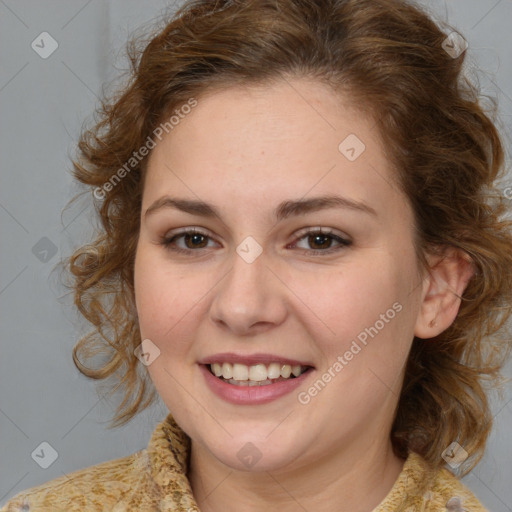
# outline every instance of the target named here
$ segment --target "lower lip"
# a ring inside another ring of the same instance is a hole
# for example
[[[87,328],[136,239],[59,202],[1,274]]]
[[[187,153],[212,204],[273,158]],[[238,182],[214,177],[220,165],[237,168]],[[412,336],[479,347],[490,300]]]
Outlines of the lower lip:
[[[256,405],[268,403],[290,393],[303,383],[313,369],[309,369],[298,377],[283,381],[261,386],[239,386],[231,384],[216,377],[211,373],[207,365],[200,364],[199,366],[210,389],[219,397],[228,402],[239,405]]]

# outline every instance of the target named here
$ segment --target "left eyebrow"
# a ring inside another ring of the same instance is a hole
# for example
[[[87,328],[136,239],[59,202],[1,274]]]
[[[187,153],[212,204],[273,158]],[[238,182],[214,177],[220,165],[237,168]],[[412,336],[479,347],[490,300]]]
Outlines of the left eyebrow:
[[[340,196],[330,195],[305,199],[282,201],[274,211],[275,218],[279,221],[283,220],[291,216],[297,216],[320,210],[331,208],[344,208],[372,215],[377,217],[377,212],[370,206],[362,202]],[[216,207],[208,203],[197,200],[175,198],[168,196],[163,196],[152,204],[145,212],[145,217],[162,208],[173,208],[194,215],[205,217],[216,217],[221,219],[221,215]]]
[[[377,217],[377,212],[370,206],[362,202],[340,196],[331,195],[305,199],[285,201],[279,204],[274,213],[277,220],[282,220],[287,218],[292,215],[301,215],[324,209],[333,208],[344,208],[372,215]]]

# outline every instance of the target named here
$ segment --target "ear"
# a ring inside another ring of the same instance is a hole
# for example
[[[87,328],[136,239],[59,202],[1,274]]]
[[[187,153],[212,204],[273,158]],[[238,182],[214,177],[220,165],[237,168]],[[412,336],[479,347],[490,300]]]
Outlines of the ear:
[[[469,281],[475,272],[475,268],[469,255],[461,250],[450,246],[445,251],[443,255],[431,257],[429,262],[430,268],[428,274],[424,279],[421,308],[416,321],[414,333],[416,337],[426,339],[435,337],[449,327],[455,319],[459,310],[462,295]]]

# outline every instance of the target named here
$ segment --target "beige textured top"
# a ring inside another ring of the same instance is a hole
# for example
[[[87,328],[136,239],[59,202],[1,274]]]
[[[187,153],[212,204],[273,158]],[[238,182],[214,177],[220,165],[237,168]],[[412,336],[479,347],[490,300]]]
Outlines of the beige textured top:
[[[199,510],[191,491],[186,472],[190,443],[190,439],[177,425],[170,414],[157,426],[147,448],[124,458],[116,459],[83,469],[19,493],[6,504],[0,512],[29,511],[61,512],[124,511],[153,512],[162,511],[192,512]],[[449,470],[430,471],[426,461],[411,451],[396,482],[384,500],[372,512],[487,512],[471,492]]]

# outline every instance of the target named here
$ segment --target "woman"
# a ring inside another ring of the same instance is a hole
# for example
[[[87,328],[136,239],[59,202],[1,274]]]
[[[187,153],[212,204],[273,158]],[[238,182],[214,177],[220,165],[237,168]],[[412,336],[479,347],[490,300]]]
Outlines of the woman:
[[[242,0],[189,2],[139,51],[132,47],[133,80],[103,108],[99,124],[82,136],[74,176],[90,187],[103,227],[97,238],[70,257],[77,307],[96,329],[76,345],[73,359],[81,372],[95,379],[114,377],[126,393],[114,422],[123,425],[149,404],[157,391],[171,412],[154,433],[146,451],[78,471],[15,496],[3,510],[175,510],[179,511],[344,510],[355,512],[485,510],[482,504],[447,468],[467,474],[481,458],[492,420],[482,381],[496,378],[511,344],[503,324],[510,315],[512,280],[510,223],[502,219],[506,204],[495,184],[503,171],[503,150],[496,127],[479,105],[477,92],[460,74],[465,53],[461,36],[444,34],[420,9],[399,0]],[[86,361],[108,348],[111,359],[94,369]]]

